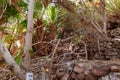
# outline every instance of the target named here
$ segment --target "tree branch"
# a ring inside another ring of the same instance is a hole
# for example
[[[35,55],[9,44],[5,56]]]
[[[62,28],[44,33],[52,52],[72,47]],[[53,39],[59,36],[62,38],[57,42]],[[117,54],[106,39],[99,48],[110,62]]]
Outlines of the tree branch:
[[[17,77],[21,80],[24,80],[25,78],[23,72],[20,68],[18,64],[17,66],[17,64],[12,57],[5,45],[2,40],[1,38],[0,40],[0,51],[2,54],[6,62],[14,72]]]

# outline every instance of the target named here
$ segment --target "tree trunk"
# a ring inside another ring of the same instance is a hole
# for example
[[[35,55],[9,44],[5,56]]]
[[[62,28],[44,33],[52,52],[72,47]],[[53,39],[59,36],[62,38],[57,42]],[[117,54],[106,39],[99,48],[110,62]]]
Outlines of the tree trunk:
[[[32,38],[33,24],[33,18],[34,4],[34,0],[30,0],[28,10],[28,17],[27,30],[25,38],[25,43],[24,52],[25,56],[23,62],[23,66],[27,69],[28,69],[30,64],[31,60],[30,56],[29,51],[32,47]]]
[[[10,54],[8,50],[2,40],[1,38],[0,41],[0,51],[2,54],[2,55],[4,58],[6,62],[14,72],[17,77],[21,80],[24,80],[25,78],[23,72],[14,60]]]

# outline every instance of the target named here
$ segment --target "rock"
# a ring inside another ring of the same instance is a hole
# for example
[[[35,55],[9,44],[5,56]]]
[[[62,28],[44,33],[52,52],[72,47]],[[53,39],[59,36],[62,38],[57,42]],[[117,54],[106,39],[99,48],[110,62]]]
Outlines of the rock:
[[[73,71],[77,73],[81,73],[84,72],[84,68],[83,67],[75,66],[73,70]]]
[[[71,78],[73,79],[77,79],[77,73],[73,72],[71,74]]]
[[[91,73],[95,76],[99,77],[104,76],[109,73],[109,69],[111,69],[107,66],[105,66],[103,67],[97,68],[97,67],[93,69],[92,69]]]
[[[98,80],[97,77],[96,77],[89,73],[85,78],[85,80]]]
[[[81,73],[82,74],[78,74],[77,77],[78,80],[84,80],[85,79],[85,75]]]

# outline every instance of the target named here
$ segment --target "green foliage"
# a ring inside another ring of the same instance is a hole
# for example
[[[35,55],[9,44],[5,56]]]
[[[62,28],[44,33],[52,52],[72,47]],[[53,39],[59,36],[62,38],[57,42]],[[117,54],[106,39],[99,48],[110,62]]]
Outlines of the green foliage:
[[[21,64],[22,62],[22,55],[20,55],[16,57],[15,60],[17,64]]]
[[[3,40],[4,40],[5,43],[9,43],[9,44],[15,41],[15,39],[13,35],[11,34],[4,36]]]
[[[28,51],[32,54],[34,53],[34,52],[33,48],[32,48]]]
[[[15,39],[13,35],[12,34],[8,34],[10,35],[7,35],[3,37],[3,41],[4,41],[8,49],[10,47],[11,43],[14,43],[15,41]]]
[[[55,6],[50,6],[50,14],[52,21],[56,21],[56,16],[57,18],[56,14],[56,10]]]
[[[49,5],[45,11],[44,12],[43,17],[43,21],[45,21],[45,23],[50,24],[51,23],[55,23],[56,22],[58,17],[57,18],[58,11],[57,6],[56,8],[55,4],[49,4]]]
[[[7,0],[1,0],[0,3],[0,8],[4,6],[3,5],[7,3]]]
[[[115,11],[120,9],[120,0],[106,0],[106,9],[110,11],[111,12],[115,12]]]
[[[7,18],[11,18],[9,17],[16,15],[18,12],[13,5],[11,5],[7,4],[7,6],[6,10],[4,14]]]
[[[19,2],[17,4],[18,6],[24,8],[26,10],[28,9],[25,7],[28,7],[28,1],[26,0],[19,0]]]
[[[22,63],[23,55],[22,56],[23,51],[23,47],[21,47],[16,53],[14,56],[14,61],[15,59],[16,63],[20,65]]]
[[[20,65],[22,62],[22,54],[18,53],[15,58],[16,63]]]
[[[41,17],[41,13],[42,14],[44,9],[43,8],[42,2],[40,1],[35,1],[34,8],[34,18],[38,18]]]
[[[5,27],[0,26],[0,31],[4,31]]]
[[[63,37],[63,34],[60,32],[58,32],[56,36],[57,39],[59,39]]]
[[[28,0],[19,0],[17,4],[15,5],[17,6],[27,14],[26,12],[28,11]]]
[[[26,19],[22,21],[21,21],[19,25],[22,26],[22,27],[27,29],[27,19]]]

